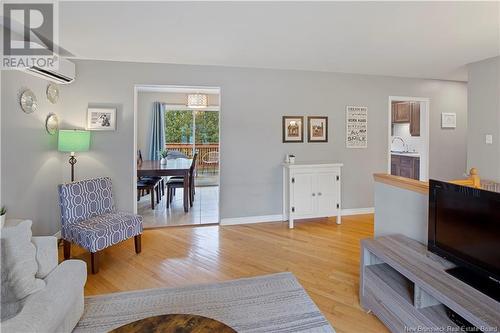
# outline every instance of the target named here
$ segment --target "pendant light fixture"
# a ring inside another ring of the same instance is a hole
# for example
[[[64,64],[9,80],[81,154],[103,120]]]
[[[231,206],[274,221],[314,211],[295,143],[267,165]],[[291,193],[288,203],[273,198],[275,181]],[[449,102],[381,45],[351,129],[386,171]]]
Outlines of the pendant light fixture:
[[[204,94],[197,93],[195,94],[188,94],[187,97],[187,106],[190,108],[197,109],[206,108],[208,105],[208,95]]]

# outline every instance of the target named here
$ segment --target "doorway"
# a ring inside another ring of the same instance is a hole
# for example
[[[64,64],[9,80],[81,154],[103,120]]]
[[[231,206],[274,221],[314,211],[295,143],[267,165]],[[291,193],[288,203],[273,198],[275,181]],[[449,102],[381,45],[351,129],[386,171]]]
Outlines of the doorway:
[[[392,175],[423,181],[427,181],[429,177],[429,98],[413,97],[389,96],[388,119],[388,173]]]
[[[135,146],[138,152],[142,152],[143,159],[152,160],[154,153],[151,148],[155,144],[150,142],[152,132],[155,125],[152,119],[153,107],[161,116],[164,137],[162,145],[164,152],[167,156],[167,165],[187,161],[193,161],[196,154],[191,183],[194,184],[192,192],[192,204],[186,212],[184,202],[184,189],[180,186],[168,192],[168,185],[175,181],[174,176],[163,176],[163,190],[156,194],[156,204],[153,209],[152,199],[149,194],[142,191],[136,193],[137,199],[136,208],[138,213],[144,217],[144,228],[150,228],[187,225],[214,224],[219,223],[220,173],[220,88],[207,87],[163,86],[147,86],[136,86],[135,99]],[[192,107],[188,105],[188,95],[203,95],[207,102],[204,106]]]

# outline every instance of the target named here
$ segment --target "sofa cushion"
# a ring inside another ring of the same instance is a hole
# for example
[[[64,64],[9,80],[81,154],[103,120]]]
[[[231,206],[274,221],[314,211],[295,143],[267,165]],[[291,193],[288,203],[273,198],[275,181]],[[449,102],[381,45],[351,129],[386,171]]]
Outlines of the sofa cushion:
[[[41,279],[45,278],[48,274],[56,268],[58,264],[58,253],[57,238],[53,236],[41,236],[37,237],[32,237],[31,241],[34,245],[36,249],[36,259],[38,266],[36,277]]]
[[[87,220],[76,223],[68,224],[63,224],[62,229],[62,238],[75,243],[85,248],[91,252],[96,252],[105,248],[142,233],[143,228],[141,216],[134,214],[119,212],[100,215]]]
[[[35,246],[31,242],[31,228],[32,222],[29,220],[25,220],[13,225],[6,225],[2,230],[0,239],[1,255],[1,317],[2,321],[13,316],[18,312],[21,306],[21,300],[29,295],[41,290],[45,285],[44,281],[35,277],[38,269]]]

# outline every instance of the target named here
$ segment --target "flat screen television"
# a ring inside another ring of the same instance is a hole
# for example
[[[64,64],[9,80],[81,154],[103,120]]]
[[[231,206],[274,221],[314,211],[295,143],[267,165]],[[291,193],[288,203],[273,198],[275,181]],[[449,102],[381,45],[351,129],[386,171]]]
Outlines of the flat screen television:
[[[428,250],[454,263],[458,266],[447,271],[449,273],[474,287],[489,296],[500,302],[500,193],[434,180],[430,180],[429,197],[429,211]]]

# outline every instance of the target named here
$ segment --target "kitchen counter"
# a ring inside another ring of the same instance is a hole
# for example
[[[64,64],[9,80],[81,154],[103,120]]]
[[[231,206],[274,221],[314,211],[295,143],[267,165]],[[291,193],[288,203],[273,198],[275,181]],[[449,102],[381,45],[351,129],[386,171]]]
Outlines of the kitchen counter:
[[[417,152],[392,152],[391,150],[391,155],[401,156],[416,157],[420,157],[420,154]]]

